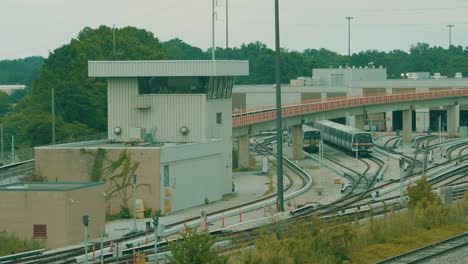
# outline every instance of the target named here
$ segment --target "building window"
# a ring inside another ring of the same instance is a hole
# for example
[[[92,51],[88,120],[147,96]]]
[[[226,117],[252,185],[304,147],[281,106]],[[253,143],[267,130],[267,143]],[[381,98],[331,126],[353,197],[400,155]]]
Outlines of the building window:
[[[47,225],[41,224],[37,224],[33,225],[33,238],[47,238]]]
[[[164,170],[163,175],[164,173],[163,177],[164,175],[164,187],[169,187],[170,183],[169,182],[169,165],[164,165],[164,169],[162,170]]]
[[[141,96],[141,94],[201,94],[206,93],[208,84],[209,77],[186,77],[183,76],[179,77],[138,77],[138,92]]]
[[[217,113],[216,114],[216,123],[218,124],[222,124],[222,114],[223,113],[219,112]]]

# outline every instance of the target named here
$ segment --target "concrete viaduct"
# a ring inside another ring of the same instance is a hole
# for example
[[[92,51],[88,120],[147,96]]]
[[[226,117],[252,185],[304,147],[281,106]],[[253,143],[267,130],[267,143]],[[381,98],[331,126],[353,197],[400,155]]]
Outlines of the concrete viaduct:
[[[433,106],[441,106],[447,110],[447,129],[448,137],[453,137],[457,135],[458,130],[456,106],[468,104],[468,88],[461,89],[398,93],[352,97],[331,98],[323,100],[314,100],[291,104],[283,104],[282,119],[283,128],[291,127],[292,135],[293,159],[302,159],[302,142],[303,138],[302,125],[326,119],[330,119],[348,116],[359,116],[359,115],[401,110],[403,111],[403,137],[406,142],[410,142],[412,138],[412,119],[411,110]],[[232,136],[239,138],[239,167],[248,169],[249,163],[249,135],[268,130],[274,129],[276,125],[275,121],[276,117],[274,106],[237,111],[233,112],[232,122],[233,130]]]

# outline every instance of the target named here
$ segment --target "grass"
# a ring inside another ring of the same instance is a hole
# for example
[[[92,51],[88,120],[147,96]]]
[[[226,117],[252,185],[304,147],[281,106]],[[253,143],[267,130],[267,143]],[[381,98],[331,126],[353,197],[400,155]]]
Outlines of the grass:
[[[44,246],[42,242],[38,240],[22,240],[17,237],[13,234],[9,234],[4,231],[0,233],[0,256],[9,255],[13,253],[17,253],[39,249],[44,248]]]
[[[468,224],[454,224],[452,225],[444,226],[428,230],[420,230],[391,239],[388,242],[372,244],[351,253],[351,259],[354,260],[353,263],[374,263],[380,260],[401,254],[439,241],[444,240],[465,232],[468,230]]]

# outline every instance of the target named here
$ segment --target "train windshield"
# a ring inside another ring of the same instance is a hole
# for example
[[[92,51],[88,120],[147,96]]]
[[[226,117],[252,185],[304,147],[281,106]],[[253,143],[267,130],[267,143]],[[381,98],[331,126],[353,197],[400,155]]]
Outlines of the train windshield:
[[[309,139],[320,139],[320,131],[305,131],[304,134],[304,138]]]
[[[361,133],[359,134],[355,134],[354,137],[354,143],[372,143],[372,138],[371,134],[367,133]]]

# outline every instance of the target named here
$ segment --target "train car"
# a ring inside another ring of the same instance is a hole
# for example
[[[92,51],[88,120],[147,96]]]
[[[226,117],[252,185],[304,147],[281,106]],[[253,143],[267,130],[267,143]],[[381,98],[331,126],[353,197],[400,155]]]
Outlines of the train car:
[[[319,148],[320,140],[320,130],[317,129],[306,125],[302,126],[304,138],[303,139],[303,150],[310,153],[313,152],[318,152]]]
[[[358,129],[333,122],[328,120],[316,122],[316,127],[318,127],[320,131],[323,140],[338,146],[355,153],[367,154],[373,151],[373,141],[372,134]]]

